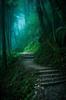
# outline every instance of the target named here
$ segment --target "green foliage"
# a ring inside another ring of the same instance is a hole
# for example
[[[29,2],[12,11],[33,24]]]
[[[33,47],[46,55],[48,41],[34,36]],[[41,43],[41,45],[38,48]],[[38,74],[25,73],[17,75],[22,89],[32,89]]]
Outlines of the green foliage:
[[[36,81],[36,79],[34,78],[32,73],[34,72],[33,69],[24,69],[23,66],[20,66],[19,61],[19,59],[17,63],[13,63],[10,65],[9,65],[7,70],[5,71],[6,70],[0,71],[0,75],[1,77],[0,78],[1,86],[2,100],[6,99],[9,100],[15,100],[13,99],[17,100],[21,100],[19,99],[24,100],[32,100],[32,97],[34,93],[34,89],[33,88]]]
[[[32,41],[28,43],[27,47],[24,48],[24,52],[37,52],[38,48],[39,48],[39,44],[38,41],[32,42],[34,41]]]
[[[60,48],[64,46],[64,48],[66,44],[65,40],[66,36],[66,29],[63,28],[65,27],[58,27],[58,29],[56,29],[56,42],[57,44]]]
[[[21,56],[22,54],[14,52],[12,52],[12,50],[10,55],[8,51],[6,52],[7,56],[7,64],[8,66],[17,60],[17,58]],[[4,69],[2,68],[3,66],[2,58],[3,60],[2,56],[2,52],[0,55],[0,70]]]
[[[28,18],[28,21],[25,27],[25,29],[28,29],[30,26],[30,29],[34,29],[33,28],[40,25],[38,15],[36,12],[32,12]]]
[[[7,65],[10,65],[13,61],[14,63],[16,59],[20,56],[22,55],[20,54],[21,53],[11,52],[11,56],[8,52],[7,50]]]
[[[38,53],[37,51],[34,59],[34,60],[36,63],[46,66],[50,66],[50,67],[58,69],[64,72],[66,72],[66,67],[65,69],[66,61],[66,56],[65,58],[66,54],[66,48],[60,49],[60,51],[56,52],[55,52],[49,47],[45,41],[43,42],[45,43],[40,44],[38,51]]]

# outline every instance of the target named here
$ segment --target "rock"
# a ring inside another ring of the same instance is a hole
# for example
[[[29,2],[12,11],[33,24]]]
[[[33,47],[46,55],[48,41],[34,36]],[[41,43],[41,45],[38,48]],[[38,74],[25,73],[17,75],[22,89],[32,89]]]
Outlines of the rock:
[[[40,87],[39,84],[38,87]]]
[[[35,85],[37,85],[36,83]]]
[[[38,95],[37,92],[33,97],[34,100]]]
[[[37,88],[37,86],[34,86],[34,88]]]
[[[37,94],[37,91],[35,91],[35,94]]]
[[[40,79],[35,80],[38,82],[39,80]]]
[[[40,88],[44,90],[44,87],[42,87]]]

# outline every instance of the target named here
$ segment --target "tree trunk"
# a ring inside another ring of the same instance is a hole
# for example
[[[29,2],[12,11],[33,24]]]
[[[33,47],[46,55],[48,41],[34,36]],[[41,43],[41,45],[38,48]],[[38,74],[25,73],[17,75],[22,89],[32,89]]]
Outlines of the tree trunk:
[[[46,36],[47,32],[45,25],[43,21],[42,10],[40,4],[40,0],[37,0],[37,10],[39,18],[41,28],[43,32],[44,37],[47,43],[50,47],[50,49],[51,47],[54,52],[55,50],[55,49],[54,45],[50,43],[50,42],[47,38]]]
[[[1,49],[2,39],[1,33],[0,35],[0,51],[1,53]]]
[[[44,6],[43,1],[44,0],[41,0],[41,2],[44,12],[44,16],[46,19],[48,23],[49,30],[52,29],[50,21],[48,17],[48,15]]]
[[[60,8],[62,12],[62,20],[65,27],[66,29],[66,0],[57,0],[59,4]]]
[[[5,33],[5,24],[4,11],[4,0],[1,0],[2,6],[2,24],[1,22],[2,26],[2,44],[3,56],[3,66],[6,70],[7,66],[6,53],[6,46]]]
[[[60,21],[61,19],[63,23],[66,28],[66,1],[64,0],[56,0],[53,2],[55,2],[61,11],[61,16],[60,13],[55,9],[57,8],[54,8],[60,19]],[[52,7],[52,1],[54,0],[49,0],[49,1]]]
[[[14,37],[17,44],[18,45],[19,45],[16,37],[15,31],[13,30]]]
[[[53,34],[54,44],[55,46],[55,30],[54,19],[54,11],[53,0],[51,4],[52,6],[52,24]]]
[[[9,27],[8,25],[9,29],[9,33],[8,31],[9,37],[9,41],[10,51],[12,49],[12,45],[11,38],[12,34],[11,30],[12,18],[10,14],[9,16]]]
[[[9,38],[8,29],[8,25],[6,25],[6,35],[7,39],[8,49],[10,55],[10,49]]]

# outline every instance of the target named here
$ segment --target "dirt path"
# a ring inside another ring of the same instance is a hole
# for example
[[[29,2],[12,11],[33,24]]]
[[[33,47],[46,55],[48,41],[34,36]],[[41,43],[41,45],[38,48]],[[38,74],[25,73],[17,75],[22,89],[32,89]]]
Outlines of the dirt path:
[[[63,75],[63,73],[61,73],[57,70],[53,70],[53,69],[48,67],[37,65],[38,64],[34,63],[33,59],[34,57],[34,53],[30,53],[24,52],[23,55],[23,62],[22,62],[25,68],[31,68],[39,70],[37,71],[39,72],[35,74],[38,74],[34,77],[36,77],[36,83],[34,87],[35,91],[35,95],[33,96],[33,100],[66,100],[66,76]]]

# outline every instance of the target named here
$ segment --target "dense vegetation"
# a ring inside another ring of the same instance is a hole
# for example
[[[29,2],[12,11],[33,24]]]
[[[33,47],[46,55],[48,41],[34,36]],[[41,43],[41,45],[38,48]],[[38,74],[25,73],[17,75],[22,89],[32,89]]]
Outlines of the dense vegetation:
[[[13,53],[15,52],[12,53],[14,58],[13,58],[8,55],[8,62],[7,60],[8,64],[8,69],[6,70],[2,68],[1,69],[2,65],[0,67],[0,80],[1,84],[0,82],[1,95],[1,99],[0,100],[2,99],[3,100],[5,99],[10,100],[15,100],[13,99],[20,100],[20,99],[23,100],[21,99],[27,100],[32,99],[32,97],[34,93],[34,86],[36,79],[34,78],[34,74],[35,70],[29,69],[25,69],[22,63],[22,66],[21,63],[19,59],[22,59],[21,54],[17,53]]]

